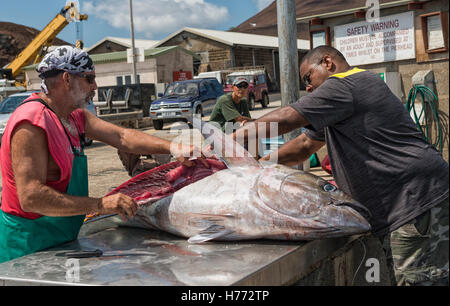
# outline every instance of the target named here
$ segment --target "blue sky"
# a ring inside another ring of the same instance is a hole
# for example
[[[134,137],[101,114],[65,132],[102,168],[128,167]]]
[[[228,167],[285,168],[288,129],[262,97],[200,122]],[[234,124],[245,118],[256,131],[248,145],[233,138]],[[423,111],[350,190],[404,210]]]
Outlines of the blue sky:
[[[133,0],[133,10],[135,35],[135,39],[143,39],[160,40],[172,33],[185,26],[210,29],[225,30],[238,25],[270,4],[273,0]],[[88,14],[88,20],[82,23],[82,37],[87,48],[106,36],[125,37],[130,37],[129,0],[79,0],[82,13]],[[67,0],[1,0],[0,21],[6,21],[21,24],[42,30],[65,4]],[[75,24],[71,22],[57,37],[73,44],[77,38]]]

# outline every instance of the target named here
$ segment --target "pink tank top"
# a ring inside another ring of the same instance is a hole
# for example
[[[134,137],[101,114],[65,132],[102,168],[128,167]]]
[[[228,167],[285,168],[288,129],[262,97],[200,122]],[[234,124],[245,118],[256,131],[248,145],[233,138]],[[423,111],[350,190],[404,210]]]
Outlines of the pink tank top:
[[[0,152],[2,181],[2,197],[1,208],[4,212],[21,217],[29,219],[35,219],[42,216],[35,213],[24,212],[21,208],[18,198],[10,156],[10,145],[11,137],[16,127],[22,123],[27,122],[44,130],[46,134],[49,153],[57,164],[60,170],[60,178],[56,181],[47,181],[46,185],[51,187],[60,192],[65,193],[69,183],[71,175],[73,157],[74,157],[70,144],[63,127],[58,118],[53,112],[38,101],[33,101],[20,106],[15,110],[9,119],[2,139],[2,143]],[[74,121],[79,134],[84,133],[85,120],[83,110],[78,108],[69,117],[72,122]],[[80,151],[80,144],[79,135],[72,135],[68,130],[73,146]],[[36,94],[32,94],[27,100],[36,99],[40,97]]]

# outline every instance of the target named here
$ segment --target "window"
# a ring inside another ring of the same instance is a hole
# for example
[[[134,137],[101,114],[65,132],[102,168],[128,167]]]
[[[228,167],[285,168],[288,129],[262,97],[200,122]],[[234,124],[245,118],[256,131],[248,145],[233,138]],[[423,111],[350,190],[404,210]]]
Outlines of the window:
[[[263,75],[259,75],[258,78],[258,84],[264,84],[265,82],[265,76]]]
[[[207,84],[208,90],[208,94],[211,95],[216,95],[215,93],[216,91],[214,87],[213,83],[208,81]]]
[[[193,96],[197,96],[198,92],[197,83],[180,83],[176,82],[178,83],[173,83],[167,87],[166,91],[165,92],[165,96],[173,95],[176,96],[182,96],[186,95]]]
[[[315,30],[311,30],[310,33],[310,45],[311,49],[323,45],[330,45],[330,29],[331,28],[327,27],[325,29]]]
[[[205,92],[207,93],[208,90],[206,85],[205,82],[202,82],[200,86],[200,94],[204,94],[202,93]]]
[[[116,85],[120,86],[123,85],[124,85],[124,77],[125,79],[125,85],[129,85],[132,84],[132,77],[131,75],[128,75],[124,76],[117,76],[116,79]],[[136,78],[136,84],[140,84],[140,75],[137,75]]]
[[[11,96],[2,101],[2,103],[0,105],[0,114],[8,114],[13,112],[25,99],[26,98],[30,97],[28,96],[25,95],[21,96]]]
[[[217,95],[223,94],[223,90],[221,85],[217,82],[211,82],[211,84],[214,88],[215,91]]]
[[[448,20],[446,12],[435,12],[431,13],[420,15],[422,34],[425,50],[427,53],[431,53],[444,52],[448,50]]]

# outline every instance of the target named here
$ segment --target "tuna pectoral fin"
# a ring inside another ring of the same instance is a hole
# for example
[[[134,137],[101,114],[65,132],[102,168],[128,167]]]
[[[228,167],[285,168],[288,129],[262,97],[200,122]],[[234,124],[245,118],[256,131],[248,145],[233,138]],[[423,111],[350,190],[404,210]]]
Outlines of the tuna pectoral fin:
[[[219,238],[227,235],[233,232],[232,230],[227,229],[223,226],[214,224],[207,228],[207,229],[203,230],[196,235],[194,236],[189,238],[188,241],[190,243],[196,244],[205,242]]]
[[[202,230],[195,235],[189,238],[188,241],[190,243],[201,243],[220,238],[234,232],[233,230],[227,229],[225,225],[229,219],[235,218],[234,214],[213,214],[191,213],[186,213],[191,216],[190,222],[191,226],[195,227]]]

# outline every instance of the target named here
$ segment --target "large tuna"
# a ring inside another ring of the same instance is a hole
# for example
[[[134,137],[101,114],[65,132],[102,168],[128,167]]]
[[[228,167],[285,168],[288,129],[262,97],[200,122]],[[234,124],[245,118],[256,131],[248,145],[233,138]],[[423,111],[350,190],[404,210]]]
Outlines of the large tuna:
[[[370,230],[370,226],[366,218],[371,214],[360,204],[334,186],[323,179],[308,173],[280,165],[273,165],[263,168],[253,158],[226,158],[228,169],[216,161],[210,160],[211,169],[207,169],[199,163],[190,168],[181,167],[175,168],[176,163],[152,170],[118,187],[113,193],[120,192],[131,195],[141,204],[135,217],[125,223],[126,225],[161,230],[180,236],[189,238],[189,242],[199,243],[211,240],[237,240],[256,239],[307,240],[356,234]],[[149,191],[152,186],[155,191]]]

